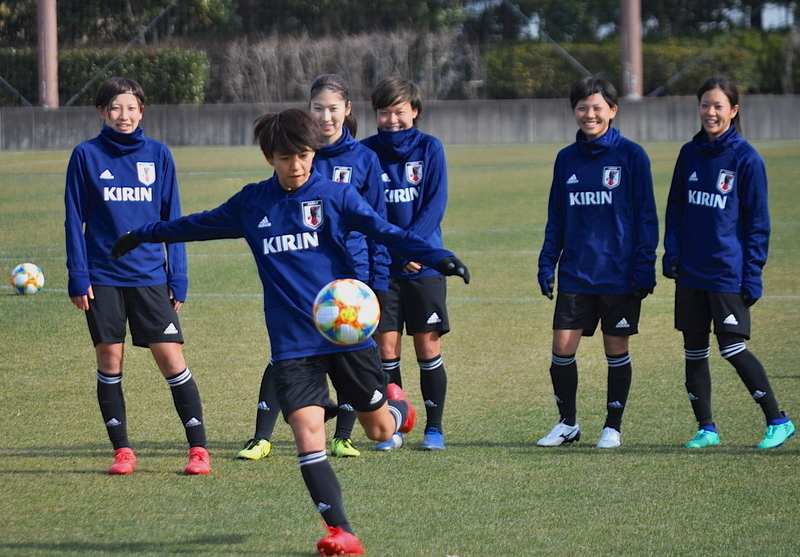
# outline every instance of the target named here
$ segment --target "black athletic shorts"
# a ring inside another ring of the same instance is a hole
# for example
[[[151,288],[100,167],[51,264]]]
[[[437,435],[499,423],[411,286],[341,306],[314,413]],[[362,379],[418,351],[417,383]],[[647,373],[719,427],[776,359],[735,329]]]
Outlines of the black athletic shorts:
[[[553,330],[565,330],[583,329],[582,336],[593,337],[598,322],[602,322],[601,329],[604,334],[611,336],[622,337],[637,334],[641,307],[641,301],[630,294],[613,295],[609,294],[592,294],[558,291],[553,322]]]
[[[102,343],[121,343],[125,341],[126,333],[126,323],[129,323],[133,344],[140,347],[146,347],[151,343],[177,342],[182,344],[184,341],[177,313],[169,296],[169,289],[167,284],[147,287],[120,287],[92,285],[94,300],[89,299],[89,309],[86,313],[89,329],[94,345]]]
[[[336,414],[339,406],[331,399],[327,378],[329,377],[340,398],[347,401],[356,411],[369,412],[379,409],[386,400],[387,375],[382,371],[380,358],[377,345],[360,350],[319,355],[278,361],[272,363],[276,396],[285,418],[295,410],[311,406],[320,406],[326,409],[326,420]]]
[[[727,293],[705,290],[677,284],[675,295],[675,328],[683,332],[709,333],[712,321],[715,334],[729,333],[749,339],[751,326],[750,311],[739,293]]]
[[[390,279],[389,290],[379,294],[379,300],[381,304],[381,318],[377,332],[397,332],[402,333],[405,325],[406,335],[436,331],[442,336],[450,331],[449,320],[446,303],[446,277],[442,275],[435,275],[416,279]]]

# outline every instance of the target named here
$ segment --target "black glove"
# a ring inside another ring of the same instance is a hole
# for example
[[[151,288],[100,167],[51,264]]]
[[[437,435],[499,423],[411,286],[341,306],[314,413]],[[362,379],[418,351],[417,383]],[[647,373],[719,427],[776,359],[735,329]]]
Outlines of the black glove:
[[[437,263],[437,270],[444,275],[449,276],[458,276],[462,277],[465,283],[469,285],[470,279],[470,273],[466,266],[461,260],[456,257],[445,257]]]
[[[653,293],[654,289],[653,287],[643,287],[639,288],[635,288],[631,295],[637,299],[642,300],[648,296],[648,295]]]
[[[678,271],[678,259],[672,259],[669,263],[670,269],[663,272],[664,276],[671,279],[677,279]]]
[[[553,294],[555,281],[553,276],[540,282],[540,287],[543,295],[547,297],[548,299],[553,300],[554,296]]]
[[[747,308],[752,307],[758,300],[758,298],[752,298],[749,294],[745,293],[742,293],[741,295],[744,303]]]
[[[111,259],[115,260],[123,256],[137,247],[142,243],[136,236],[134,232],[131,231],[119,237],[113,246],[111,252]]]

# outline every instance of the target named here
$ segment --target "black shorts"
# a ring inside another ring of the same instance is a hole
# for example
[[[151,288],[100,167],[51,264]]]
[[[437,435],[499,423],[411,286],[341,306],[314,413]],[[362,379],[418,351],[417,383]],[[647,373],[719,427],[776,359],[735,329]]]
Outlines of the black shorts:
[[[94,299],[89,299],[89,310],[85,312],[92,340],[95,346],[101,343],[121,343],[125,341],[126,333],[126,324],[129,322],[133,345],[146,348],[150,343],[184,342],[181,328],[177,313],[174,309],[167,284],[147,287],[121,287],[92,285]]]
[[[583,329],[582,336],[593,336],[598,323],[602,322],[601,329],[604,334],[617,337],[623,337],[637,334],[641,307],[641,299],[636,298],[629,294],[614,295],[610,294],[592,294],[558,291],[553,322],[553,330],[565,330]]]
[[[715,334],[728,333],[750,339],[750,311],[739,293],[725,293],[700,289],[677,284],[675,295],[675,328],[683,332],[710,333],[710,325],[713,321]]]
[[[446,278],[443,274],[415,279],[391,279],[388,292],[380,293],[379,298],[381,305],[381,318],[377,332],[397,332],[402,333],[405,325],[406,334],[410,335],[435,331],[441,336],[450,331],[449,320],[446,303]]]
[[[387,375],[382,371],[380,358],[377,345],[361,350],[320,355],[278,361],[272,363],[276,396],[285,417],[298,409],[311,406],[320,406],[326,409],[326,419],[335,414],[338,408],[337,404],[331,399],[327,379],[329,377],[341,400],[346,400],[356,411],[365,412],[374,411],[381,407],[386,400]]]

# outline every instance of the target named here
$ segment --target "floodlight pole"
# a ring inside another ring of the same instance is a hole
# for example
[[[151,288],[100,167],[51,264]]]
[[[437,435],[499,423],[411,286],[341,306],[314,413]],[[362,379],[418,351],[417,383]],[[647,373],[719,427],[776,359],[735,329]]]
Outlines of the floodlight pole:
[[[622,80],[622,96],[631,99],[640,99],[643,94],[642,32],[641,17],[641,0],[620,0],[621,14],[621,34]]]
[[[39,88],[39,105],[48,108],[55,108],[59,107],[58,84],[58,65],[57,56],[58,52],[57,39],[57,23],[56,0],[38,0],[38,66]]]

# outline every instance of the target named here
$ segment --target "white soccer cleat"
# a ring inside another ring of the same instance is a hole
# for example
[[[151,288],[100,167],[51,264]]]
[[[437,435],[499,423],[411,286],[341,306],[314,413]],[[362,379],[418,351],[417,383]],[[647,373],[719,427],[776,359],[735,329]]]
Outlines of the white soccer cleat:
[[[570,426],[560,421],[546,436],[540,439],[537,443],[538,446],[551,447],[559,446],[566,443],[571,443],[580,440],[580,430],[577,422],[574,426]]]
[[[605,427],[602,431],[601,437],[597,444],[597,448],[615,448],[621,446],[621,433],[613,428],[609,427]]]

